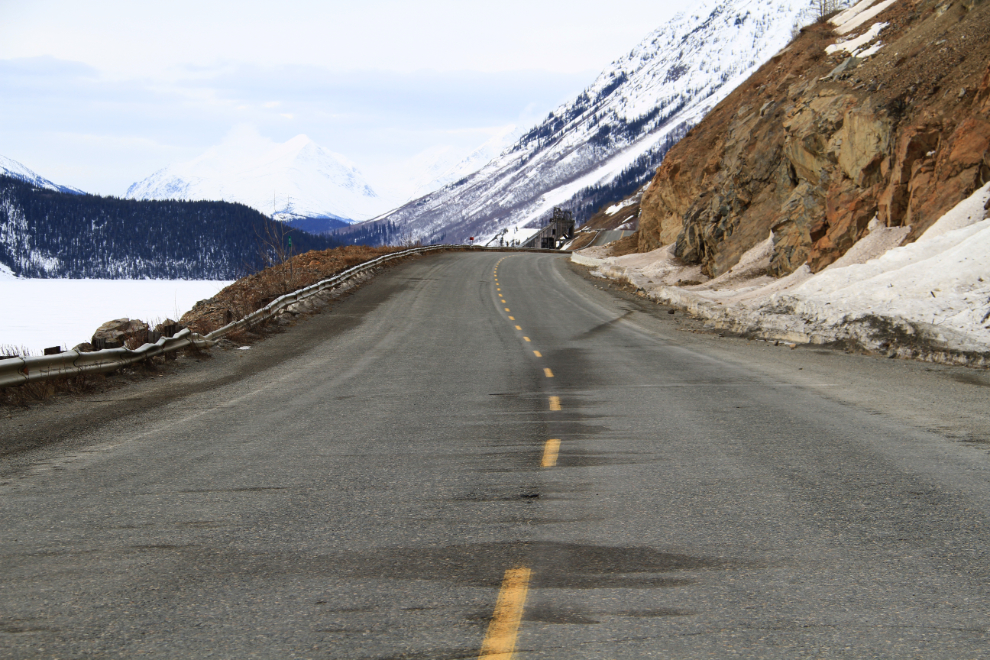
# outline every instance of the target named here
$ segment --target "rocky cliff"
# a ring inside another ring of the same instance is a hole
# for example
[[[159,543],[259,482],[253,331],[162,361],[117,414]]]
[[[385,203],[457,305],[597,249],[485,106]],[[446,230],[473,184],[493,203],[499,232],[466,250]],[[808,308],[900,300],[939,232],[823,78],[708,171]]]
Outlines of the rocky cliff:
[[[815,273],[839,258],[864,235],[875,216],[882,225],[911,227],[906,241],[912,241],[947,211],[990,179],[990,3],[985,0],[864,0],[852,9],[804,28],[793,41],[718,105],[668,153],[641,202],[638,248],[641,253],[674,243],[677,257],[701,265],[703,273],[713,278],[728,271],[748,249],[773,235],[770,274],[781,277],[807,263]]]

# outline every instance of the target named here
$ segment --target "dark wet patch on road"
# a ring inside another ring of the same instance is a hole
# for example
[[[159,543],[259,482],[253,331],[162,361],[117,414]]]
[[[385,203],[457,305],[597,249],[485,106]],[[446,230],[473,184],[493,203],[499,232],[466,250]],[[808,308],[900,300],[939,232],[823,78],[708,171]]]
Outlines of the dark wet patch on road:
[[[696,577],[684,578],[669,575],[681,571],[725,571],[749,565],[740,561],[663,552],[655,548],[635,546],[604,546],[587,544],[537,541],[533,542],[483,543],[438,547],[391,548],[335,555],[332,562],[335,570],[345,577],[451,581],[462,586],[499,587],[506,566],[526,565],[533,568],[531,588],[595,589],[600,588],[662,588],[696,584]]]
[[[402,652],[385,656],[368,656],[359,660],[461,660],[470,658],[473,659],[478,657],[478,649],[433,649],[423,652],[416,651]]]
[[[288,490],[286,487],[262,487],[238,487],[218,489],[191,489],[175,491],[181,493],[227,493],[250,492],[281,491]]]
[[[616,613],[622,616],[638,618],[653,618],[668,617],[693,616],[698,613],[694,611],[670,608],[658,608],[654,609],[649,609],[627,610]]]
[[[660,462],[660,459],[652,458],[638,458],[625,453],[599,453],[582,450],[572,450],[562,447],[556,464],[557,468],[570,468],[616,466],[621,465],[637,465]]]
[[[971,373],[958,373],[952,374],[951,378],[961,383],[985,387],[990,387],[990,375],[975,372]]]
[[[573,609],[559,609],[548,605],[538,604],[526,610],[523,619],[527,621],[554,624],[597,624],[601,622],[596,619],[591,618],[588,613]]]
[[[571,337],[571,341],[579,341],[593,338],[600,335],[608,332],[612,330],[614,326],[631,315],[634,312],[630,310],[621,316],[598,325],[585,332],[576,335]]]
[[[522,515],[520,516],[508,516],[496,519],[492,522],[499,524],[541,525],[564,524],[599,522],[606,520],[604,517],[592,516],[573,518],[564,518],[530,517]]]
[[[205,521],[188,521],[175,523],[175,526],[181,527],[200,528],[214,528],[228,526],[228,524],[216,521]]]
[[[466,502],[497,502],[530,501],[552,499],[556,499],[560,496],[587,491],[593,485],[580,483],[572,483],[565,486],[547,484],[515,486],[502,486],[494,485],[481,489],[473,489],[461,495],[455,496],[443,501]]]

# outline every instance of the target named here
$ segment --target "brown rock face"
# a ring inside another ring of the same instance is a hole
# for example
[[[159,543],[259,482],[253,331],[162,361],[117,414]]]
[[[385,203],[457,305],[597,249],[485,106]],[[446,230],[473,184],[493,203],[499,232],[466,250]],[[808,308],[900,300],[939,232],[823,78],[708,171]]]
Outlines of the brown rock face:
[[[874,217],[887,226],[911,226],[908,241],[917,237],[948,210],[990,179],[990,2],[946,6],[932,0],[911,3],[896,3],[876,19],[890,24],[882,34],[883,48],[869,60],[848,62],[840,75],[831,75],[843,57],[826,58],[823,48],[836,40],[828,23],[806,27],[793,43],[718,105],[668,153],[641,202],[639,251],[648,251],[674,242],[676,254],[714,277],[734,266],[744,252],[774,233],[771,273],[781,277],[808,263],[815,272],[834,262],[868,231],[867,226]]]
[[[122,318],[105,323],[98,328],[91,339],[92,346],[97,350],[108,348],[118,348],[126,346],[134,348],[146,342],[148,338],[148,325],[138,320],[131,320],[127,318]]]

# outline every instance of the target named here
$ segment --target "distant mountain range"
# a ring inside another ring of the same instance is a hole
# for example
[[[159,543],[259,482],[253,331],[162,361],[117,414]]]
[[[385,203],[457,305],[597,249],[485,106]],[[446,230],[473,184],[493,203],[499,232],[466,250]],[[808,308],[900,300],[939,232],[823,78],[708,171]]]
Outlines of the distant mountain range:
[[[599,205],[622,198],[649,180],[666,151],[737,85],[789,42],[796,26],[813,18],[808,0],[718,0],[678,15],[602,72],[587,90],[555,111],[481,169],[370,221],[379,224],[392,242],[462,242],[471,236],[485,239],[508,229],[508,239],[525,236],[557,205],[575,210],[578,221],[591,216]],[[370,231],[366,225],[337,230],[341,236]]]
[[[0,176],[8,176],[29,183],[38,188],[72,194],[86,194],[82,191],[72,187],[60,185],[52,182],[36,173],[17,161],[0,155]]]
[[[343,157],[320,146],[304,135],[298,135],[284,143],[277,143],[260,136],[252,129],[241,127],[229,134],[223,143],[211,148],[192,161],[171,165],[130,186],[126,198],[142,200],[222,200],[242,203],[268,216],[281,220],[319,218],[350,222],[368,219],[391,207],[396,202],[381,198],[365,180],[357,168]]]
[[[0,273],[31,278],[160,279],[235,279],[263,267],[276,248],[271,241],[278,239],[288,242],[284,227],[243,204],[209,201],[142,201],[64,192],[26,180],[0,174]],[[333,240],[291,230],[293,252],[334,247]]]

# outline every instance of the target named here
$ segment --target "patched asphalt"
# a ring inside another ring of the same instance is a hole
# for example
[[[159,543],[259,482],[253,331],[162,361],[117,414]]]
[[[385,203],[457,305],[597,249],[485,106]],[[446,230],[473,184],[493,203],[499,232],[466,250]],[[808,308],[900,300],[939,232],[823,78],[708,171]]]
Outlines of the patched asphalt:
[[[477,658],[506,570],[524,566],[532,572],[515,648],[519,658],[900,657],[953,658],[986,656],[990,608],[988,555],[990,392],[985,372],[695,333],[698,325],[579,273],[563,256],[504,254],[441,254],[406,263],[375,278],[325,311],[244,351],[213,349],[214,357],[123,388],[58,402],[0,418],[0,443],[19,444],[0,464],[0,657]],[[548,439],[560,440],[555,466],[539,467]]]

